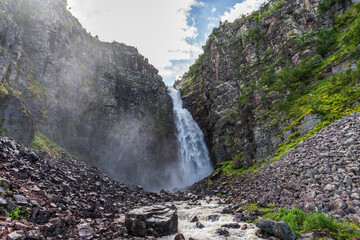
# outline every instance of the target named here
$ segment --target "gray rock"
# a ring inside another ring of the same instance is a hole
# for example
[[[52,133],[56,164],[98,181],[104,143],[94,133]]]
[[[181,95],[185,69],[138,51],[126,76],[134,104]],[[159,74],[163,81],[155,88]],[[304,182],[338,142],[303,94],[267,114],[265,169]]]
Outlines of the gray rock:
[[[302,136],[303,135],[304,135],[311,131],[321,120],[320,117],[322,116],[315,114],[309,114],[305,116],[301,124],[300,132]]]
[[[92,227],[85,223],[77,225],[77,230],[78,228],[79,235],[81,239],[92,239],[94,235],[94,229]]]
[[[271,220],[263,219],[261,218],[256,224],[257,227],[273,236],[274,236],[282,240],[293,240],[296,238],[296,234],[290,230],[289,225],[283,221],[278,222]]]
[[[24,231],[20,230],[19,231],[15,231],[7,235],[7,240],[25,240],[25,235]]]
[[[215,233],[221,236],[230,236],[230,235],[229,231],[225,228],[219,228],[221,229],[217,229]]]
[[[1,197],[0,198],[0,206],[4,206],[7,205],[7,200]]]
[[[126,219],[135,219],[141,221],[145,223],[147,228],[152,228],[161,236],[169,235],[173,233],[177,232],[178,224],[178,218],[177,211],[170,206],[166,206],[154,205],[155,206],[141,208],[132,210],[126,215]],[[131,232],[129,228],[127,229]]]
[[[196,224],[196,228],[197,228],[201,229],[205,227],[201,222],[196,222],[195,226]]]
[[[21,195],[14,195],[14,200],[15,200],[17,204],[22,205],[26,205],[28,204],[28,200],[25,196]]]
[[[131,218],[126,218],[125,223],[125,225],[127,229],[130,234],[135,236],[144,237],[147,235],[147,231],[145,222],[142,221],[137,219]]]

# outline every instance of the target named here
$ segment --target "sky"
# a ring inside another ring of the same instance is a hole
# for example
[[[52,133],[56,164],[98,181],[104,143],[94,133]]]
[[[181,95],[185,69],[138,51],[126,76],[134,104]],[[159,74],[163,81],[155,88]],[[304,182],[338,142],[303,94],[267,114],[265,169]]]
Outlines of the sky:
[[[219,26],[220,21],[233,21],[242,14],[247,14],[257,9],[265,0],[68,0],[68,5],[73,15],[78,18],[81,23],[93,36],[98,35],[100,40],[110,42],[115,41],[136,47],[143,56],[149,59],[149,62],[157,68],[165,83],[170,85],[188,70],[189,66],[194,63],[197,58],[202,52],[202,48],[213,28]]]

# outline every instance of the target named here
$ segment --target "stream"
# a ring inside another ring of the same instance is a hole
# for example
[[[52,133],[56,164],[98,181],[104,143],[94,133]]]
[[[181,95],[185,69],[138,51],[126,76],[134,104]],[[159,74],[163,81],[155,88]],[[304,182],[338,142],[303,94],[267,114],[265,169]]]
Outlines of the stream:
[[[230,206],[225,204],[220,203],[218,199],[214,200],[208,198],[207,200],[199,201],[194,204],[186,202],[176,202],[175,205],[178,209],[179,223],[179,233],[182,233],[186,239],[203,240],[217,239],[238,240],[247,240],[260,239],[255,234],[256,228],[254,224],[251,224],[242,222],[238,223],[241,227],[237,229],[225,228],[229,232],[229,236],[221,236],[215,232],[225,224],[232,224],[237,223],[233,221],[235,215],[221,213],[224,208]],[[204,228],[196,228],[196,222],[190,222],[190,220],[193,216],[197,216]],[[163,240],[173,240],[176,234],[160,238]],[[213,221],[209,220],[209,216],[217,216],[219,220]],[[241,228],[245,223],[248,227],[244,230],[241,230]]]

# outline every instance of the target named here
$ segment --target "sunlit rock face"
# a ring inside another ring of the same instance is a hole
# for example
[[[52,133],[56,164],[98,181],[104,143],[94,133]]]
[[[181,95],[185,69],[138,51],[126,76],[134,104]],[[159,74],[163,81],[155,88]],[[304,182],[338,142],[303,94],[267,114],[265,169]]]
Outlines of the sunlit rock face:
[[[321,27],[332,28],[334,16],[339,16],[352,6],[356,1],[347,0],[334,2],[323,14],[319,13],[319,0],[290,0],[278,1],[272,0],[259,11],[246,16],[241,16],[233,22],[224,22],[218,27],[214,28],[204,47],[204,53],[183,77],[175,82],[175,87],[181,91],[184,105],[190,112],[203,131],[208,148],[214,165],[222,162],[231,161],[234,168],[245,168],[270,159],[282,144],[293,141],[298,136],[304,136],[312,130],[320,120],[320,116],[316,114],[294,118],[277,106],[282,104],[291,91],[286,88],[270,92],[266,80],[277,82],[277,73],[288,66],[297,67],[303,60],[318,56],[316,46],[317,32]],[[344,69],[341,64],[347,63],[352,69],[356,69],[357,61],[345,58],[331,64],[323,71],[324,76],[330,76],[332,70]],[[306,80],[314,80],[310,77],[299,77],[296,88],[300,89],[306,86]],[[333,54],[330,52],[318,57],[319,62]],[[316,79],[307,85],[314,84]],[[273,70],[273,75],[269,74]]]
[[[84,160],[97,166],[115,178],[139,184],[153,190],[160,189],[166,184],[167,178],[165,169],[167,165],[177,160],[177,147],[172,109],[172,102],[166,91],[166,87],[156,69],[134,48],[118,43],[105,43],[90,35],[72,15],[67,9],[66,0],[26,0],[22,1],[0,0],[0,16],[0,75],[1,79],[0,92],[0,125],[11,135],[25,143],[30,144],[36,131],[40,131],[70,152],[82,156]]]

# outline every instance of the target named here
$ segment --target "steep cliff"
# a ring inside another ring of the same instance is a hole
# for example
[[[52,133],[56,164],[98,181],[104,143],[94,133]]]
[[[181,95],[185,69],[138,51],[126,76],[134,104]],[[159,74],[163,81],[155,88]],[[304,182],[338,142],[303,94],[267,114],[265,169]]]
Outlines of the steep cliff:
[[[147,59],[140,55],[136,48],[115,42],[109,43],[102,42],[88,33],[67,9],[67,0],[0,0],[0,99],[0,128],[21,142],[39,149],[49,151],[59,145],[71,153],[78,155],[88,162],[97,166],[116,179],[126,180],[143,185],[149,189],[161,188],[170,176],[164,169],[177,160],[177,149],[171,99],[157,69],[148,63]]]
[[[185,104],[205,133],[208,146],[211,151],[213,163],[222,163],[223,168],[231,168],[252,169],[264,166],[265,161],[275,161],[286,152],[294,147],[301,141],[311,136],[332,122],[352,112],[360,111],[359,99],[360,95],[360,71],[359,67],[360,51],[360,5],[358,0],[295,0],[273,0],[248,16],[243,16],[231,23],[226,22],[214,29],[204,48],[204,53],[182,78],[174,84],[181,90]]]

